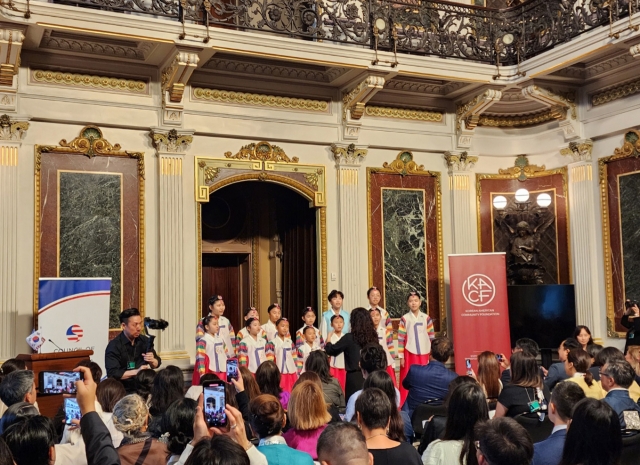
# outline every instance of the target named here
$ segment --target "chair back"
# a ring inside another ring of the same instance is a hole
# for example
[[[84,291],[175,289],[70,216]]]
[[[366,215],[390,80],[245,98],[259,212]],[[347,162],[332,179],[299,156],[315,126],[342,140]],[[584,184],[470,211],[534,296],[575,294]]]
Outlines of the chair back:
[[[547,439],[551,435],[554,425],[546,415],[542,422],[537,418],[528,418],[522,414],[514,417],[514,419],[526,429],[531,437],[533,444]]]
[[[435,415],[447,416],[447,410],[441,399],[433,399],[420,404],[414,411],[411,420],[414,432],[416,438],[422,436],[424,429],[423,422]]]
[[[622,439],[623,446],[619,465],[636,465],[640,456],[640,431],[633,431],[625,430]]]

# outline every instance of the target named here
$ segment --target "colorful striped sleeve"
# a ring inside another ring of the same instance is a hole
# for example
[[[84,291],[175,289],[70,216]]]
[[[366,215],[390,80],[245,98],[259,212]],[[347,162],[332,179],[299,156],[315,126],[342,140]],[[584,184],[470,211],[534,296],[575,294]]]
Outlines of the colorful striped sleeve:
[[[325,342],[323,336],[322,338],[322,334],[319,334],[320,342],[320,346],[323,350],[325,346]]]
[[[206,372],[206,366],[205,362],[206,352],[206,340],[200,339],[197,343],[196,349],[196,353],[195,364],[194,370],[198,372],[200,376],[204,375]]]
[[[196,330],[196,342],[197,342],[204,336],[205,332],[204,327],[202,323],[202,321],[201,319],[198,323]]]
[[[238,347],[238,362],[239,366],[248,368],[248,349],[246,343],[242,342],[241,342]]]
[[[266,342],[270,342],[268,340],[268,337],[267,332],[263,329],[261,329],[261,336]]]
[[[303,343],[303,336],[301,331],[299,329],[296,333],[295,338],[295,344],[296,348],[299,348]]]
[[[404,358],[404,352],[407,336],[406,325],[406,321],[403,316],[400,320],[398,331],[398,358]]]
[[[298,374],[299,375],[301,374],[304,364],[304,356],[301,351],[299,347],[296,351],[295,363],[297,368]]]
[[[395,345],[393,341],[393,332],[387,328],[386,333],[386,343],[391,357],[395,359],[396,356]]]
[[[234,355],[238,352],[238,346],[241,341],[237,340],[235,332],[230,322],[229,323],[229,334],[232,346],[232,351]]]
[[[268,361],[273,361],[275,364],[276,360],[275,351],[275,346],[273,342],[268,342],[265,347],[265,354]]]
[[[435,337],[435,333],[433,321],[430,316],[427,315],[427,325],[426,329],[430,340],[433,340]]]

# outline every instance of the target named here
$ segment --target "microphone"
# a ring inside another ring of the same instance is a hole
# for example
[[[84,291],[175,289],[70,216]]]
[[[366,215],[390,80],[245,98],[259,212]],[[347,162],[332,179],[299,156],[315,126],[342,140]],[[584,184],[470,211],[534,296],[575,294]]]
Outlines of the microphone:
[[[56,344],[53,340],[49,339],[47,340],[50,342],[57,348],[61,351],[65,351],[63,349]]]

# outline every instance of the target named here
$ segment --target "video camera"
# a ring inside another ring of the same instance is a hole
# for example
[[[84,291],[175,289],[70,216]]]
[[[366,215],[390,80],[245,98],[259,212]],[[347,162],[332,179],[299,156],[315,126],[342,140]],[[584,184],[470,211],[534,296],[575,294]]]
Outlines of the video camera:
[[[166,320],[160,319],[152,319],[148,317],[144,317],[144,331],[145,335],[149,338],[146,352],[148,353],[153,345],[156,336],[149,334],[149,330],[160,330],[162,331],[167,328],[169,324]]]

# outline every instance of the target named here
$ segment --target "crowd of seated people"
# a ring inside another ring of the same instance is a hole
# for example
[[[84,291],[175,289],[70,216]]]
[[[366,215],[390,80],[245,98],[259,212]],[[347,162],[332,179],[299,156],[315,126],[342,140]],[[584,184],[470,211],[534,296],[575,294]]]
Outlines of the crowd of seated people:
[[[312,465],[398,465],[625,465],[632,462],[625,453],[640,442],[639,372],[640,347],[630,345],[626,355],[614,347],[601,347],[591,341],[588,328],[580,327],[575,336],[559,342],[558,361],[547,368],[539,366],[539,347],[530,339],[517,340],[510,356],[484,351],[478,355],[478,372],[470,371],[467,376],[458,376],[448,365],[455,347],[445,336],[432,339],[429,364],[410,366],[402,383],[408,394],[402,406],[396,382],[387,370],[388,352],[378,343],[365,344],[358,352],[363,386],[345,400],[343,388],[330,372],[330,357],[322,350],[311,351],[290,393],[282,389],[279,368],[271,359],[261,364],[255,374],[242,366],[239,377],[226,382],[213,373],[201,374],[198,385],[185,389],[183,370],[170,365],[160,370],[141,370],[134,378],[135,391],[127,391],[119,379],[103,378],[99,366],[87,360],[77,366],[84,379],[76,383],[80,416],[66,425],[63,411],[51,419],[39,414],[34,373],[18,360],[5,361],[0,374],[0,465],[108,465],[115,464],[148,465]],[[205,397],[202,386],[212,381],[224,382],[226,405]],[[218,419],[227,418],[227,427],[209,427],[208,405]]]

